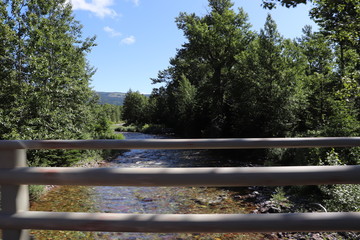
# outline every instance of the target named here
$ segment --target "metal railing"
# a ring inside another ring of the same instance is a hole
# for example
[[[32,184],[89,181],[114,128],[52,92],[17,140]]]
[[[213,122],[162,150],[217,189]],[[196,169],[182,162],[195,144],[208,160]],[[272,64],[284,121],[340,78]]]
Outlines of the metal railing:
[[[125,232],[256,232],[339,231],[360,231],[360,212],[322,213],[231,214],[140,214],[94,213],[42,212],[29,211],[29,198],[27,185],[49,185],[136,186],[256,186],[310,185],[329,184],[360,184],[360,165],[350,166],[313,166],[291,167],[252,167],[230,168],[66,168],[26,167],[26,149],[241,149],[264,148],[300,148],[323,147],[351,147],[360,146],[360,137],[344,138],[298,138],[242,139],[163,139],[141,140],[88,140],[0,141],[0,172],[1,200],[0,227],[3,231],[3,239],[29,239],[29,229]]]

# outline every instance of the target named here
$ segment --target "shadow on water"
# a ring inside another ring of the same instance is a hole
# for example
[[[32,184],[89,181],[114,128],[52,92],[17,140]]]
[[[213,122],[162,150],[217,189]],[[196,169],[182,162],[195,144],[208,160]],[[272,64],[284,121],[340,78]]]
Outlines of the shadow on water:
[[[249,213],[255,208],[251,203],[245,202],[235,198],[240,192],[247,193],[248,188],[232,188],[228,189],[222,188],[196,187],[99,187],[89,188],[81,187],[87,189],[83,194],[94,201],[96,205],[92,204],[83,204],[89,209],[72,209],[65,207],[58,211],[94,211],[120,213],[135,213],[178,214],[195,213],[203,214],[210,213]],[[106,165],[106,167],[116,167],[136,168],[157,167],[161,168],[168,167],[212,167],[219,166],[223,167],[232,166],[239,166],[239,162],[205,150],[148,150],[136,149],[125,152]],[[257,234],[228,233],[220,234],[194,233],[166,233],[162,234],[148,233],[117,233],[99,232],[81,236],[82,232],[76,239],[266,239],[263,235]],[[142,139],[165,138],[167,137],[137,133],[123,133],[127,139]],[[68,191],[66,199],[85,197],[83,196],[76,196],[78,191]],[[64,193],[55,193],[53,197],[63,199]],[[57,188],[57,189],[70,188],[66,186]],[[38,238],[41,239],[58,239],[56,238]],[[50,210],[42,208],[37,210]],[[46,205],[44,201],[42,205]],[[47,206],[52,210],[51,206]]]

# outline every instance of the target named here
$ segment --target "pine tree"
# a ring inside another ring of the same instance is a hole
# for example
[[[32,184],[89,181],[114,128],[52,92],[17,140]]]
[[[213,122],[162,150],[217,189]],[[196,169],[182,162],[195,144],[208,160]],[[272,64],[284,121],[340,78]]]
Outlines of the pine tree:
[[[242,53],[253,39],[254,35],[250,30],[250,25],[247,21],[247,15],[241,8],[237,12],[232,9],[233,3],[229,0],[211,0],[209,3],[209,13],[204,16],[198,16],[194,14],[181,13],[176,20],[179,29],[183,31],[187,41],[182,48],[178,50],[176,57],[170,61],[171,66],[167,70],[160,72],[157,81],[167,82],[166,91],[170,114],[167,121],[172,127],[190,125],[197,129],[197,133],[214,136],[222,136],[228,134],[227,128],[229,116],[229,94],[234,66],[237,62],[236,56]],[[181,91],[181,83],[185,77],[197,93],[194,99],[193,118],[187,120],[192,123],[181,122],[182,120],[176,117],[180,110],[176,108],[178,98]]]

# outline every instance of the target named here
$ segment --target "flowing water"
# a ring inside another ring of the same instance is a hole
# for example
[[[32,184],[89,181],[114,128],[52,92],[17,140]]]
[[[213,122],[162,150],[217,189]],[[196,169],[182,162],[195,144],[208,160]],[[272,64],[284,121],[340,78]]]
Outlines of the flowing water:
[[[94,187],[83,190],[82,197],[76,196],[76,187],[65,187],[57,187],[53,192],[53,199],[59,199],[66,195],[68,199],[77,199],[85,197],[88,199],[93,199],[95,207],[89,207],[89,203],[82,203],[79,210],[79,206],[74,206],[73,211],[84,211],[83,208],[87,211],[94,211],[120,213],[145,213],[168,214],[179,213],[183,214],[190,213],[248,213],[255,208],[251,203],[239,200],[238,196],[247,192],[247,188],[230,188],[184,187]],[[161,168],[168,167],[214,167],[239,166],[239,162],[224,157],[218,154],[204,150],[141,150],[136,149],[125,152],[106,165],[106,167],[116,167],[136,168],[157,167]],[[256,234],[241,234],[235,233],[217,234],[195,233],[166,233],[162,234],[146,233],[107,233],[92,233],[91,236],[87,235],[77,235],[76,239],[181,239],[264,239],[264,236]],[[139,139],[166,138],[161,136],[137,133],[124,133],[126,139]],[[72,211],[71,206],[67,206],[65,211]],[[38,237],[40,239],[55,239],[57,238]],[[50,210],[43,207],[35,210]],[[46,205],[45,200],[41,204]],[[46,202],[54,201],[50,199]]]

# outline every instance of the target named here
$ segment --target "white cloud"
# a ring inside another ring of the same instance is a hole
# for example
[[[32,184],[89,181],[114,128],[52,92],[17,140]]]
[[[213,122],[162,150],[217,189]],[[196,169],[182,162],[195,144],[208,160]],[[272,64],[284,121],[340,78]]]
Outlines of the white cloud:
[[[135,6],[139,6],[140,4],[140,0],[131,0]]]
[[[121,33],[108,26],[107,26],[103,28],[104,31],[110,34],[111,37],[117,37],[122,35]]]
[[[129,45],[134,44],[136,40],[134,36],[129,36],[129,37],[122,39],[121,42],[123,44]]]
[[[113,0],[91,0],[91,2],[87,2],[87,0],[67,0],[67,2],[71,2],[72,6],[73,6],[73,10],[82,10],[89,11],[93,13],[97,16],[101,18],[103,18],[106,16],[114,17],[118,16],[118,15],[115,10],[109,7],[113,5],[114,5]]]

